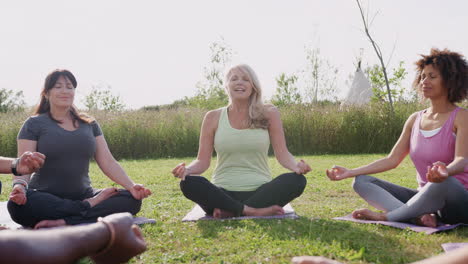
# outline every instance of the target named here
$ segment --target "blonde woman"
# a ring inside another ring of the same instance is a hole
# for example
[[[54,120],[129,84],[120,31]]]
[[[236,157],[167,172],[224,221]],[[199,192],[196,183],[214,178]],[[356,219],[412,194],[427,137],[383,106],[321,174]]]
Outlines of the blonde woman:
[[[306,179],[304,175],[312,169],[303,159],[297,162],[287,148],[282,124],[278,109],[271,105],[263,105],[261,87],[256,75],[248,65],[243,64],[232,67],[226,74],[225,83],[230,103],[225,107],[210,111],[205,116],[202,125],[197,159],[187,166],[183,163],[178,164],[172,171],[173,175],[181,179],[180,186],[183,193],[187,198],[200,205],[208,215],[212,215],[216,218],[222,218],[243,215],[250,215],[263,216],[284,214],[283,206],[301,195],[306,185]],[[271,142],[277,160],[282,166],[292,172],[283,174],[273,179],[268,164],[268,150]],[[209,168],[213,150],[217,152],[217,164],[211,182],[200,175]]]

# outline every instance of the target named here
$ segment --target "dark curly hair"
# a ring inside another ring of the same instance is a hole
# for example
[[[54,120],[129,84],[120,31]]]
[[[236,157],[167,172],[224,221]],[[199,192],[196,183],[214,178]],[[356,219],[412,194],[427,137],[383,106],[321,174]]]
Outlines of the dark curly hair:
[[[468,65],[466,60],[462,54],[448,50],[448,49],[441,50],[434,48],[432,48],[429,55],[420,55],[423,57],[415,63],[417,72],[416,77],[413,83],[413,87],[418,91],[421,79],[421,73],[426,65],[432,65],[439,70],[443,81],[443,85],[448,89],[448,98],[449,102],[454,103],[460,102],[468,98]]]

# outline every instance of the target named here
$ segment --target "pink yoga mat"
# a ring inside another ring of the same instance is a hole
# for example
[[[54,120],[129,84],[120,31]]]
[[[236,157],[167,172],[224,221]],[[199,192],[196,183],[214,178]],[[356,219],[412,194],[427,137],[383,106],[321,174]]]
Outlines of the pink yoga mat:
[[[359,223],[370,224],[379,224],[393,227],[401,229],[405,229],[408,228],[413,231],[418,232],[423,232],[427,234],[433,234],[433,233],[445,231],[453,229],[464,224],[445,225],[441,225],[435,228],[420,226],[412,224],[399,222],[382,221],[362,220],[358,219],[354,219],[351,214],[350,214],[343,217],[336,217],[332,219],[339,220],[350,221]]]

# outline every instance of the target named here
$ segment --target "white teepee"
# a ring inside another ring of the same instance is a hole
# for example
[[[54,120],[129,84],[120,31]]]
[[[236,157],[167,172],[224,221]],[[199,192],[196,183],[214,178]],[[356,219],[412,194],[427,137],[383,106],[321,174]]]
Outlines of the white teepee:
[[[356,72],[351,86],[346,97],[342,103],[342,105],[363,105],[369,102],[372,95],[372,90],[371,85],[365,75],[359,66]]]

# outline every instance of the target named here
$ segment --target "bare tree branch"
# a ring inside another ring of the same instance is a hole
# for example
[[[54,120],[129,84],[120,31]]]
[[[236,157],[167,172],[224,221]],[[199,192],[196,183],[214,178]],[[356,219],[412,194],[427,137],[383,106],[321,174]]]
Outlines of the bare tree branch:
[[[374,40],[371,35],[369,31],[369,24],[367,19],[367,22],[365,16],[364,18],[364,14],[360,1],[356,0],[357,4],[358,5],[365,29],[365,32],[371,43],[380,61],[385,80],[387,88],[387,92],[392,112],[393,113],[394,112],[393,107],[393,102],[387,74],[386,66],[384,62],[381,50],[377,43]]]

